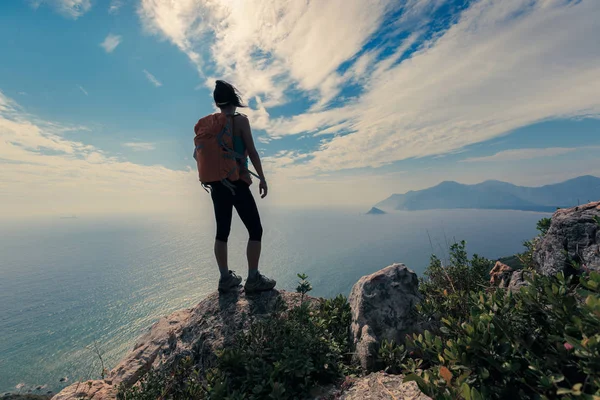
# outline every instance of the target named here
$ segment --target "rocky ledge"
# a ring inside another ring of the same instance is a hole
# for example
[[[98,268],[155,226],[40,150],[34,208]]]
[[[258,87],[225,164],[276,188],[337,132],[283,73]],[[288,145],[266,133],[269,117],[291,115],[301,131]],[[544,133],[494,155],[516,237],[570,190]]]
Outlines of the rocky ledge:
[[[300,304],[301,294],[274,290],[251,296],[246,296],[241,292],[236,291],[226,294],[213,293],[203,300],[195,307],[174,312],[170,315],[162,318],[152,326],[150,330],[138,340],[133,349],[114,369],[110,371],[105,379],[74,383],[53,397],[53,400],[64,400],[82,397],[92,400],[114,399],[119,386],[131,387],[151,368],[170,364],[192,354],[200,357],[203,369],[207,370],[215,365],[217,351],[227,345],[228,341],[233,340],[235,333],[247,328],[253,318],[259,318],[272,312],[281,300],[291,307]],[[318,302],[313,298],[307,298],[312,302]]]
[[[247,297],[243,291],[225,294],[213,293],[192,308],[181,310],[162,318],[152,326],[150,330],[138,340],[133,349],[103,380],[95,380],[74,383],[56,395],[52,400],[64,400],[78,398],[93,400],[115,399],[119,386],[131,387],[137,383],[144,374],[152,368],[162,368],[191,355],[200,360],[201,370],[205,371],[216,365],[216,353],[230,342],[240,330],[248,329],[251,321],[268,315],[275,310],[279,302],[283,302],[290,308],[301,304],[301,294],[274,290]],[[411,311],[418,300],[418,280],[415,274],[402,264],[394,264],[376,273],[362,278],[353,288],[350,300],[353,318],[351,330],[357,350],[357,360],[364,368],[367,373],[374,370],[378,343],[383,339],[395,340],[401,342],[404,334],[411,332]],[[332,388],[327,394],[316,398],[359,399],[385,399],[393,392],[398,399],[425,399],[412,381],[403,385],[401,376],[389,376],[385,374],[371,374],[347,383],[340,388]],[[316,307],[322,299],[305,296],[304,300]]]

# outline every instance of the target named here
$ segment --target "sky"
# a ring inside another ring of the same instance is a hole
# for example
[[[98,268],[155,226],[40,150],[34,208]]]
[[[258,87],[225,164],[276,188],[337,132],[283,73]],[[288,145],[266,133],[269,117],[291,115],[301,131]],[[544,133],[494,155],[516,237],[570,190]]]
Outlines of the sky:
[[[199,118],[216,110],[211,98],[215,79],[226,79],[238,87],[249,107],[239,110],[249,116],[271,193],[259,206],[310,207],[368,207],[393,194],[426,188],[448,179],[470,184],[492,179],[536,187],[587,174],[600,176],[600,1],[594,0],[286,0],[12,0],[0,2],[0,217],[189,211],[211,204],[209,196],[200,187],[193,155],[193,126]]]

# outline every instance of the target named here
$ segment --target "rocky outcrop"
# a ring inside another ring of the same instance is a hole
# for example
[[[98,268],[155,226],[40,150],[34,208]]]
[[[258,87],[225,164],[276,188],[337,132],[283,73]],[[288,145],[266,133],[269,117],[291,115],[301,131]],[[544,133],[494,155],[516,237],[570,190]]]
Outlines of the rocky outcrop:
[[[508,289],[512,291],[518,291],[522,287],[526,286],[530,283],[525,279],[531,278],[531,272],[522,270],[518,270],[513,272],[510,278],[508,285]]]
[[[510,291],[517,291],[522,287],[528,285],[527,278],[531,276],[531,272],[524,270],[515,270],[509,266],[499,261],[497,261],[494,267],[490,272],[490,286],[506,289]]]
[[[355,351],[355,355],[364,370],[373,371],[377,366],[377,354],[379,345],[384,339],[398,343],[404,343],[405,336],[413,332],[416,328],[416,318],[413,313],[415,306],[420,300],[417,275],[403,264],[394,264],[370,275],[362,277],[353,287],[349,299],[352,315],[351,338]]]
[[[251,296],[246,296],[236,291],[226,294],[213,293],[193,308],[177,311],[155,323],[148,332],[139,339],[134,348],[108,375],[106,379],[75,383],[64,389],[52,399],[63,400],[83,397],[93,400],[116,399],[116,391],[120,384],[130,387],[136,383],[145,372],[159,365],[169,365],[189,355],[194,357],[202,369],[207,370],[215,365],[217,351],[234,339],[236,333],[247,328],[253,319],[264,317],[272,312],[284,302],[289,308],[300,304],[301,294],[275,290]],[[308,301],[315,303],[320,300],[308,297]]]
[[[493,268],[490,272],[490,285],[498,287],[507,287],[510,281],[512,275],[514,271],[511,267],[499,261],[498,260]]]
[[[117,394],[117,386],[113,386],[110,380],[91,380],[84,382],[78,382],[65,388],[51,399],[54,400],[70,400],[77,399],[94,400],[115,399]]]
[[[237,333],[249,327],[252,321],[267,316],[284,304],[291,308],[301,304],[301,294],[275,290],[251,296],[236,291],[226,294],[213,293],[192,308],[177,311],[159,320],[138,340],[133,349],[104,379],[76,383],[62,390],[53,400],[84,398],[91,400],[115,400],[119,386],[131,387],[136,384],[145,373],[153,368],[167,368],[190,355],[202,373],[215,366],[217,359],[216,353],[235,339]],[[379,343],[384,339],[402,343],[406,335],[416,330],[415,304],[420,300],[417,275],[402,264],[393,264],[373,274],[363,277],[354,285],[350,298],[352,317],[351,331],[359,362],[367,372],[375,368]],[[429,399],[419,391],[414,382],[402,383],[402,376],[389,375],[381,372],[354,379],[348,378],[343,385],[313,388],[314,399],[328,399],[332,398],[352,400],[365,399]],[[316,307],[322,300],[306,296],[304,300]]]
[[[403,377],[400,375],[390,375],[383,372],[376,372],[368,375],[354,381],[348,389],[343,391],[339,398],[341,400],[387,400],[391,399],[404,400],[430,400],[432,399],[422,393],[414,381],[403,383]]]
[[[596,218],[600,218],[600,202],[595,202],[573,208],[557,210],[552,217],[550,228],[538,244],[534,252],[534,260],[537,265],[538,272],[545,275],[551,275],[561,271],[571,271],[571,262],[575,261],[585,268],[592,270],[600,270],[600,227]]]

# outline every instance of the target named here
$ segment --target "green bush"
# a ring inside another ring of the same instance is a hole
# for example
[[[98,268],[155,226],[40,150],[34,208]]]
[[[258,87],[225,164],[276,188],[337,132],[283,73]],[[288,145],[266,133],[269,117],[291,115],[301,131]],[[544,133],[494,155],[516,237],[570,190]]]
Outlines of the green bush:
[[[264,319],[254,320],[248,330],[239,333],[230,347],[223,349],[217,356],[217,366],[202,377],[189,357],[178,361],[171,367],[163,366],[144,377],[139,388],[121,389],[119,395],[120,400],[147,400],[159,398],[180,399],[287,399],[304,398],[314,386],[335,382],[352,370],[349,338],[350,308],[346,298],[340,295],[335,298],[321,301],[316,305],[307,300],[289,310],[282,301],[274,313]],[[303,297],[311,288],[306,276],[299,274],[301,280],[297,290]]]
[[[254,323],[247,332],[241,333],[233,347],[226,348],[219,356],[217,385],[213,386],[212,398],[220,398],[273,399],[289,399],[303,397],[315,386],[333,382],[342,376],[345,371],[344,363],[349,352],[348,343],[348,330],[350,322],[350,310],[345,298],[341,296],[331,300],[325,300],[318,309],[311,308],[307,302],[284,313],[278,313],[265,320]]]
[[[467,254],[465,241],[451,245],[450,250],[450,265],[443,266],[439,258],[433,255],[420,283],[420,290],[424,297],[422,305],[421,314],[428,322],[433,323],[440,321],[441,317],[451,315],[460,316],[468,314],[468,298],[470,293],[487,287],[489,280],[489,272],[493,266],[493,262],[475,254],[470,260]]]
[[[569,277],[561,273],[550,278],[533,274],[528,286],[515,293],[488,287],[482,277],[487,261],[476,256],[468,260],[462,242],[452,248],[451,266],[443,267],[434,256],[421,286],[423,300],[418,309],[419,317],[429,322],[430,329],[409,339],[405,347],[412,350],[408,355],[404,346],[383,343],[378,354],[390,372],[402,372],[407,375],[406,380],[415,380],[423,392],[437,399],[500,399],[511,398],[526,399],[565,398],[600,399],[600,274],[595,272]]]
[[[541,220],[537,222],[536,227],[536,228],[540,233],[543,237],[546,234],[550,227],[551,223],[551,218],[542,218]]]

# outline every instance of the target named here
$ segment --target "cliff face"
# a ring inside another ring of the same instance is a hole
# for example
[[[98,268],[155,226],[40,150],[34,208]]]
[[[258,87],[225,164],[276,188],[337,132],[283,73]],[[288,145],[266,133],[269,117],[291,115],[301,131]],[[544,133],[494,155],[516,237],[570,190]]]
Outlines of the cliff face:
[[[575,262],[584,268],[596,271],[600,270],[600,201],[571,208],[557,210],[552,217],[550,228],[537,245],[534,254],[534,259],[538,266],[538,271],[545,275],[549,275],[572,268],[571,263]]]

